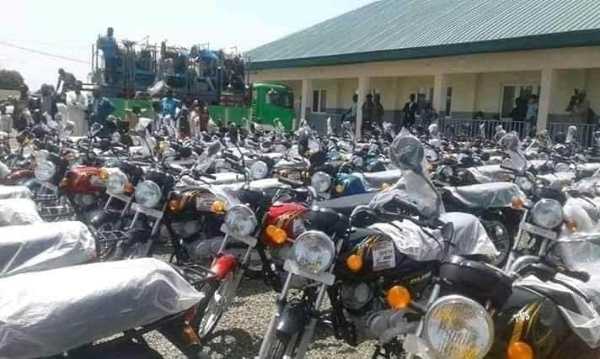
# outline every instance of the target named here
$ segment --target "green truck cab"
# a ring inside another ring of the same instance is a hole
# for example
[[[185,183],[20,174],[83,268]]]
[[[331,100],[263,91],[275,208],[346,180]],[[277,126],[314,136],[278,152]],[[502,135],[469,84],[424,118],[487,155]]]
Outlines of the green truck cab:
[[[251,102],[249,105],[240,101],[221,101],[221,105],[209,106],[209,116],[218,124],[225,125],[233,122],[240,126],[245,125],[244,120],[250,120],[256,124],[266,127],[273,127],[278,120],[286,131],[293,131],[296,114],[294,108],[294,101],[292,89],[282,84],[266,83],[254,83],[251,89],[252,93]]]

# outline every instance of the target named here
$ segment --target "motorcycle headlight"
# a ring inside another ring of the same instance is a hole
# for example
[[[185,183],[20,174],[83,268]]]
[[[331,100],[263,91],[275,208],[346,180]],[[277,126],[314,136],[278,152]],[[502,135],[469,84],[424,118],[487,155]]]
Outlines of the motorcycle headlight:
[[[231,234],[244,237],[252,234],[255,229],[257,225],[257,221],[256,217],[254,213],[251,209],[244,205],[236,205],[231,208],[227,213],[225,217],[224,224],[227,229]]]
[[[114,169],[109,172],[108,177],[106,183],[107,192],[110,194],[121,194],[125,192],[125,188],[128,182],[128,178],[123,172],[118,169]]]
[[[425,316],[424,327],[425,337],[431,348],[441,358],[453,359],[472,358],[483,358],[489,351],[494,339],[494,329],[492,319],[483,306],[473,300],[456,295],[441,298],[432,305]]]
[[[266,178],[268,174],[268,165],[263,161],[255,161],[250,167],[250,172],[253,179],[257,180]]]
[[[516,178],[515,182],[520,189],[525,192],[530,192],[533,188],[534,185],[528,178],[524,177],[520,177]]]
[[[318,274],[325,272],[330,267],[334,260],[335,254],[335,246],[332,240],[327,235],[322,232],[316,231],[307,231],[300,235],[293,244],[292,252],[292,257],[299,267],[308,272]]]
[[[50,161],[46,160],[42,160],[37,162],[34,172],[36,178],[40,181],[44,182],[48,181],[55,175],[56,171],[56,167],[54,163]]]
[[[152,208],[159,204],[162,197],[162,192],[159,186],[154,181],[147,180],[140,183],[136,186],[135,193],[135,198],[136,202],[145,207]]]
[[[312,176],[311,183],[312,186],[317,192],[322,193],[328,191],[331,185],[332,181],[331,176],[323,172],[317,172]]]
[[[563,221],[563,213],[561,204],[557,201],[552,199],[542,199],[535,204],[531,212],[532,214],[533,221],[535,224],[545,228],[551,229],[555,228],[560,225]]]

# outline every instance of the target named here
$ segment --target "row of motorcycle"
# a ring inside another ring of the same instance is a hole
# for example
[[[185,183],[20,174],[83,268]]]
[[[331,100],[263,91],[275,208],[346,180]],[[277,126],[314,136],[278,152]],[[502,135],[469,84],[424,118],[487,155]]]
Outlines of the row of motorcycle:
[[[278,293],[276,307],[257,354],[258,358],[304,358],[316,333],[327,333],[352,346],[367,342],[373,344],[373,358],[563,358],[570,354],[587,359],[600,357],[600,286],[595,269],[600,267],[600,163],[593,162],[593,151],[574,150],[573,143],[556,144],[543,136],[521,142],[517,134],[498,129],[494,141],[484,138],[449,140],[441,136],[436,125],[394,133],[389,126],[358,142],[349,127],[343,126],[341,135],[319,135],[304,123],[295,134],[233,127],[192,139],[175,139],[153,133],[150,124],[141,122],[124,145],[118,137],[98,138],[102,128],[95,124],[86,138],[73,138],[47,130],[29,129],[18,135],[16,147],[4,143],[0,183],[0,358],[85,357],[105,349],[106,339],[146,345],[143,335],[157,329],[187,357],[202,357],[202,343],[209,338],[238,293],[241,281],[246,277],[262,280]]]

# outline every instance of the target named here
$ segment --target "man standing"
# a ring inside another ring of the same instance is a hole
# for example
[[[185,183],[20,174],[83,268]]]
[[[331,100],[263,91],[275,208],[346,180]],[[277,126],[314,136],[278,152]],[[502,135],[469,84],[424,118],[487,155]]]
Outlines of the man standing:
[[[403,126],[407,128],[407,129],[411,127],[415,124],[416,118],[417,104],[415,100],[416,97],[414,93],[409,96],[409,100],[405,105],[403,111],[404,117],[404,121]]]
[[[373,119],[375,123],[379,128],[383,128],[384,107],[381,103],[381,97],[379,93],[376,93],[374,97],[374,110]]]
[[[366,97],[365,102],[362,107],[363,113],[362,131],[365,133],[373,129],[373,119],[374,115],[375,105],[373,101],[373,95],[369,93]]]
[[[112,27],[108,27],[106,36],[100,37],[97,42],[97,48],[102,50],[104,58],[105,64],[105,81],[110,84],[116,82],[116,75],[118,60],[118,46],[116,41],[114,37],[114,30]]]
[[[179,105],[179,101],[173,97],[173,92],[170,88],[167,92],[165,97],[161,100],[160,104],[161,114],[161,118],[165,121],[164,125],[168,125],[174,129],[175,125],[174,121],[175,121],[177,113],[177,109]],[[168,122],[164,120],[169,119]]]
[[[535,137],[538,112],[538,97],[535,95],[531,95],[528,102],[526,117],[526,121],[530,127],[529,136]]]
[[[74,125],[74,136],[85,136],[88,130],[85,118],[86,112],[88,108],[88,99],[86,95],[81,92],[82,84],[79,80],[74,90],[67,92],[66,98],[67,110],[67,122],[72,122]]]
[[[90,120],[90,126],[97,123],[103,126],[103,128],[97,136],[104,137],[108,137],[112,134],[111,131],[111,126],[109,126],[107,119],[110,114],[115,110],[115,108],[111,101],[101,95],[98,89],[93,90],[93,96],[91,113]]]
[[[59,76],[56,87],[56,92],[61,96],[66,92],[75,90],[77,83],[76,77],[71,73],[66,72],[64,69],[60,68],[58,71]],[[62,89],[61,87],[62,84]]]

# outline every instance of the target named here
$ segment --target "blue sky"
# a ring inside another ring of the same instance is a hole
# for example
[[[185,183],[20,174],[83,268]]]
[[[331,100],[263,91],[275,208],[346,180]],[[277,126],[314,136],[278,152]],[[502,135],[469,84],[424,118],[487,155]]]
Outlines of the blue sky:
[[[2,16],[0,36],[0,68],[14,69],[21,72],[32,89],[37,89],[43,83],[55,83],[58,68],[62,67],[74,73],[80,78],[85,78],[91,67],[84,63],[66,61],[32,53],[2,45],[6,43],[88,62],[91,57],[91,45],[108,26],[114,27],[117,39],[140,40],[147,36],[155,43],[168,39],[170,43],[188,47],[193,44],[208,43],[215,49],[236,47],[243,52],[319,22],[367,4],[375,0],[304,0],[300,1],[252,0],[104,0],[98,1],[50,0],[11,0],[10,11]]]

